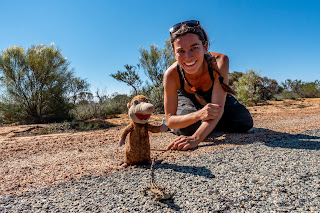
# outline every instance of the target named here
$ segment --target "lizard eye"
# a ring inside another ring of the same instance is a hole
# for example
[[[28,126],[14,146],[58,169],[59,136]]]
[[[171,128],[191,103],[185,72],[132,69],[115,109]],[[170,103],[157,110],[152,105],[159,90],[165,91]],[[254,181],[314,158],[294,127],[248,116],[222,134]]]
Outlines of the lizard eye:
[[[140,102],[140,100],[135,100],[134,103],[136,105],[138,105]]]

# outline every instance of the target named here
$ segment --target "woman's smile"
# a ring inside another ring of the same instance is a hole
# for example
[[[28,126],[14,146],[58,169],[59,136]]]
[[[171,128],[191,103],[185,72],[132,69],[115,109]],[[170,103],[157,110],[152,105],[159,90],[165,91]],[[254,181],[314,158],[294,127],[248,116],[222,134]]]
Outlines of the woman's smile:
[[[194,61],[189,63],[184,63],[187,67],[191,67],[196,64],[197,60]]]

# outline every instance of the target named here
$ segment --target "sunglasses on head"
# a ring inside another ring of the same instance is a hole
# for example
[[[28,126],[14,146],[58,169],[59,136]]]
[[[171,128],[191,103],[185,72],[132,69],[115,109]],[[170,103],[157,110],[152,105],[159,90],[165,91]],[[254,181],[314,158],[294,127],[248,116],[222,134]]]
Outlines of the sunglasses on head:
[[[189,21],[185,21],[174,25],[169,29],[170,35],[180,29],[182,25],[186,25],[188,27],[193,27],[200,26],[200,22],[196,20],[187,20]]]

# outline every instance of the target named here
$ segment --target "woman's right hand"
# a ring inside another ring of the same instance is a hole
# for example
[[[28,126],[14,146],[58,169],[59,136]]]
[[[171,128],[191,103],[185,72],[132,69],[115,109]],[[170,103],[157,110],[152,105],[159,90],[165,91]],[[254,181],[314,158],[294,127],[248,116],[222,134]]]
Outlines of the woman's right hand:
[[[213,120],[218,116],[222,109],[222,106],[217,104],[208,103],[208,104],[203,107],[203,108],[198,111],[198,115],[199,119],[204,121],[209,120]]]

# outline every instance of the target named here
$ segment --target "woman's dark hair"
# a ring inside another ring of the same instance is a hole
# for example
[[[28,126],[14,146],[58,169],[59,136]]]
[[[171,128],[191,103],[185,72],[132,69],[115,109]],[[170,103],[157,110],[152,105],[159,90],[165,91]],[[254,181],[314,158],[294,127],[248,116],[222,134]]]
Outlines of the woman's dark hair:
[[[207,34],[201,26],[189,27],[185,25],[182,25],[180,29],[171,34],[171,38],[170,36],[172,46],[173,48],[173,43],[175,40],[177,38],[186,34],[191,33],[196,34],[198,37],[201,42],[202,40],[202,43],[204,46],[207,41],[208,45],[209,48],[209,40]]]
[[[185,25],[182,25],[180,29],[173,33],[172,33],[170,38],[173,49],[174,47],[174,42],[177,38],[186,34],[191,33],[197,35],[199,39],[202,43],[203,45],[207,44],[209,49],[210,42],[209,41],[207,34],[203,28],[201,26],[189,27]],[[213,61],[212,55],[208,52],[204,54],[204,58],[208,64],[209,70],[211,70],[215,72],[219,75],[219,81],[221,85],[225,92],[235,95],[235,93],[231,87],[223,82],[224,78],[223,78],[218,70],[218,68],[215,61]]]

